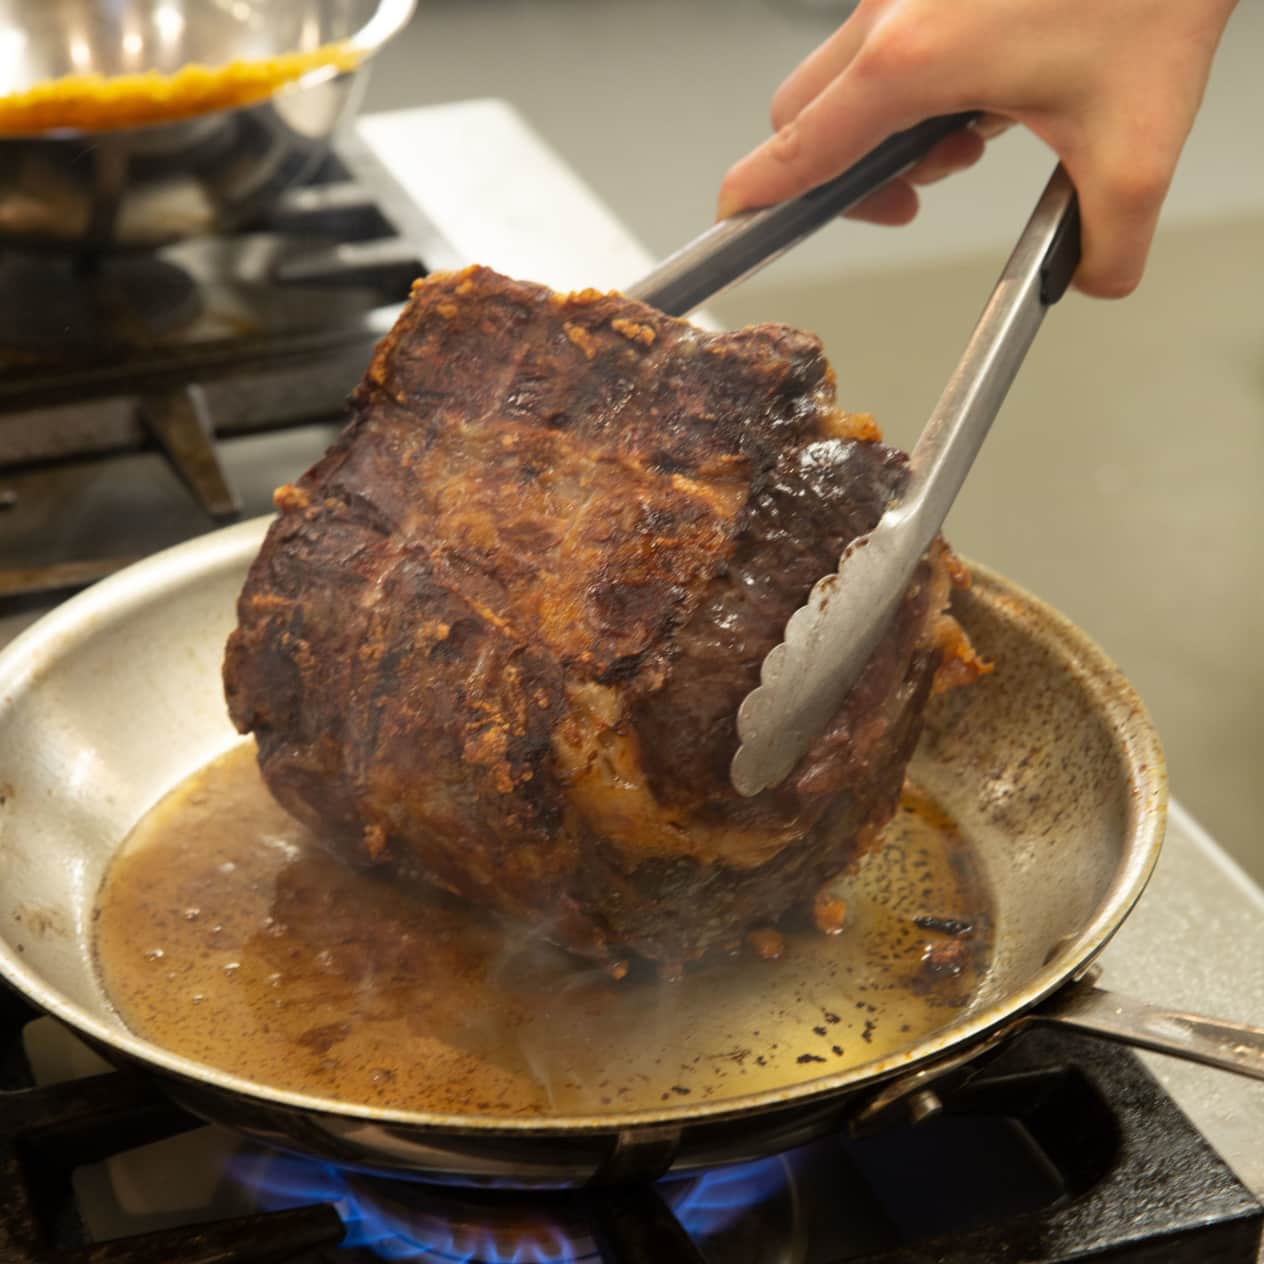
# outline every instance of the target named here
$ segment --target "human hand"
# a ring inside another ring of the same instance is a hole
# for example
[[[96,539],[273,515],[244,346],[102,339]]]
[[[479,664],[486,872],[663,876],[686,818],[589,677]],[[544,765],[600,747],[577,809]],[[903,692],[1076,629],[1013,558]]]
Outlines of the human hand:
[[[916,188],[971,165],[981,157],[987,139],[1014,122],[1028,127],[1059,155],[1077,188],[1082,219],[1082,259],[1074,283],[1096,297],[1123,297],[1140,282],[1160,208],[1201,100],[1216,47],[1236,0],[862,0],[854,14],[792,73],[773,97],[771,116],[777,134],[729,169],[719,194],[719,216],[796,196],[840,173],[889,135],[935,115],[978,109],[984,115],[975,128],[949,136],[907,174],[881,189],[848,214],[883,224],[906,224],[918,211]]]

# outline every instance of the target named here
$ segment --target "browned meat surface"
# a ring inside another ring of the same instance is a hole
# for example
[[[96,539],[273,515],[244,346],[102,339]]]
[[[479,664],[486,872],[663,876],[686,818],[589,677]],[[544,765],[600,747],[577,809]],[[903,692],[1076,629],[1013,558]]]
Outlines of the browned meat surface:
[[[557,294],[477,268],[422,281],[352,399],[352,422],[318,465],[276,497],[281,511],[246,581],[224,671],[233,722],[255,736],[269,788],[293,815],[335,832],[349,858],[416,869],[441,887],[535,923],[563,945],[614,962],[631,949],[670,970],[777,918],[853,863],[893,812],[934,680],[971,679],[978,667],[945,608],[954,571],[947,548],[937,544],[908,591],[895,624],[825,737],[783,786],[747,801],[728,786],[737,708],[788,617],[852,539],[872,527],[905,478],[905,457],[880,443],[871,421],[836,408],[833,377],[816,338],[778,325],[712,335],[617,295]]]

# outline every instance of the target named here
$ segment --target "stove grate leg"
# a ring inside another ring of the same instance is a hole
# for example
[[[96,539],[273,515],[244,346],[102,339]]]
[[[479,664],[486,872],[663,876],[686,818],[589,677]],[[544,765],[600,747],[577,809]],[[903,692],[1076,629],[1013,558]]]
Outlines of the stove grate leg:
[[[202,387],[190,384],[165,393],[147,395],[138,400],[137,411],[139,418],[203,509],[216,521],[232,520],[239,516],[241,509],[240,498],[229,482],[216,450],[214,428]]]

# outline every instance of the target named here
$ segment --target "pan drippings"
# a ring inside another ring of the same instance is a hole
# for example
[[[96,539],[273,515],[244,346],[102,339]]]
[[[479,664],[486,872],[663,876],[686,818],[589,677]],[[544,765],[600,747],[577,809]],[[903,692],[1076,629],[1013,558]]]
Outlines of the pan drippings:
[[[765,960],[753,951],[691,967],[679,983],[661,983],[648,968],[619,981],[529,934],[430,890],[387,875],[351,871],[273,803],[257,773],[252,745],[243,743],[188,779],[141,821],[114,863],[99,898],[96,947],[103,984],[122,1018],[137,1033],[173,1051],[271,1086],[371,1106],[439,1112],[597,1114],[719,1100],[802,1083],[909,1048],[954,1019],[970,999],[991,955],[991,921],[984,887],[954,824],[912,791],[887,831],[886,846],[839,886],[825,907],[841,932],[824,936],[808,919],[782,928],[786,944],[779,960]]]

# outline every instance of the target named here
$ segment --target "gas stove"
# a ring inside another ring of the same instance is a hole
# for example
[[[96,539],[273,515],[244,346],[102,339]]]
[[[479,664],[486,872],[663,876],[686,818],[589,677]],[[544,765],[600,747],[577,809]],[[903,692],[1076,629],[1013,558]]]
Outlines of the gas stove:
[[[550,1264],[573,1260],[870,1261],[1256,1260],[1264,1189],[1264,1085],[1063,1034],[1033,1031],[1012,1044],[931,1121],[863,1138],[835,1137],[763,1162],[638,1189],[541,1196],[385,1182],[255,1147],[179,1112],[137,1074],[111,1071],[55,1023],[0,995],[0,1261],[347,1261],[385,1258]],[[0,260],[0,283],[23,293],[22,318],[0,321],[0,644],[78,585],[235,516],[268,512],[272,488],[303,471],[336,433],[343,401],[418,274],[477,260],[560,288],[627,285],[648,268],[649,256],[510,108],[494,101],[368,117],[314,181],[288,198],[269,219],[227,239],[191,243],[92,277],[33,272],[29,260]],[[1159,1003],[1256,1021],[1264,1008],[1264,979],[1246,963],[1264,959],[1264,896],[1176,804],[1162,861],[1148,895],[1103,958],[1107,984]]]

